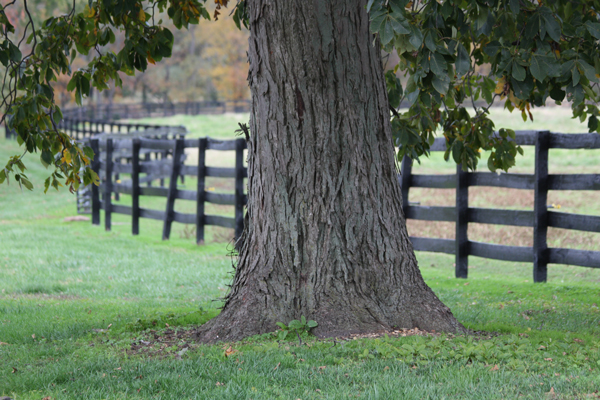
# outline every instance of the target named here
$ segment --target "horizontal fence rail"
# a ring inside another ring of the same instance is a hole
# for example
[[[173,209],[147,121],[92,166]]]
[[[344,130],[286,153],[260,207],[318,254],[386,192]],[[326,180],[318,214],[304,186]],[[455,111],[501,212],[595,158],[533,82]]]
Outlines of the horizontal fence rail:
[[[407,156],[402,161],[400,182],[402,189],[404,215],[408,219],[455,222],[455,240],[432,238],[410,237],[415,250],[454,254],[456,258],[455,277],[466,278],[468,274],[468,255],[498,260],[533,263],[534,282],[547,281],[547,264],[564,264],[596,268],[600,268],[600,251],[589,251],[560,248],[547,248],[547,228],[552,227],[590,232],[600,232],[600,216],[570,214],[548,210],[547,197],[548,190],[600,190],[600,174],[548,174],[548,149],[600,149],[600,135],[595,133],[587,134],[566,134],[543,131],[516,131],[516,144],[535,146],[535,171],[534,175],[480,172],[470,173],[463,171],[461,165],[457,166],[456,173],[452,175],[412,175],[412,162]],[[483,186],[509,188],[534,191],[534,210],[516,210],[477,208],[469,207],[468,187]],[[477,242],[468,240],[468,223],[478,223],[530,227],[533,231],[534,247],[508,246]],[[446,189],[456,189],[456,207],[428,207],[409,204],[409,189],[412,187]],[[445,138],[438,138],[431,147],[431,151],[446,151]]]

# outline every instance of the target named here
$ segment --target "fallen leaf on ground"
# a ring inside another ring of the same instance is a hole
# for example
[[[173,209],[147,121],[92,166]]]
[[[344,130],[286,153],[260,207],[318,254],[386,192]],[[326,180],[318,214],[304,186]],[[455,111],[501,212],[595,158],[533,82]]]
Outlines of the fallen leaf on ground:
[[[497,364],[493,366],[490,370],[491,371],[495,371],[499,370],[499,366]]]
[[[225,356],[227,357],[237,352],[237,350],[233,349],[232,346],[229,346],[225,351]]]
[[[62,220],[65,222],[84,221],[89,221],[90,219],[89,217],[81,216],[72,216],[70,217],[66,217]]]

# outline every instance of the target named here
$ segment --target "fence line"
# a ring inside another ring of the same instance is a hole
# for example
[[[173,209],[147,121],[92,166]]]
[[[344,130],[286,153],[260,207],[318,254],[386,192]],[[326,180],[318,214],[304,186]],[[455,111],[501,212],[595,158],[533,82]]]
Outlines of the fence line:
[[[459,278],[466,278],[468,274],[468,255],[508,261],[533,262],[534,282],[544,282],[547,278],[547,265],[551,263],[600,268],[600,251],[589,251],[561,248],[547,248],[547,229],[551,227],[600,233],[600,216],[572,214],[547,210],[547,194],[549,190],[600,190],[600,174],[548,174],[548,149],[600,149],[600,134],[565,134],[542,131],[517,131],[515,142],[520,145],[535,145],[535,174],[500,174],[480,172],[469,173],[462,170],[461,165],[457,165],[456,175],[412,175],[412,161],[407,157],[403,158],[401,180],[404,216],[409,219],[456,222],[455,240],[434,238],[410,237],[415,250],[454,254],[456,258],[455,276]],[[468,190],[469,186],[488,186],[521,189],[534,191],[534,211],[479,208],[469,207]],[[468,226],[469,222],[502,225],[533,227],[534,247],[508,246],[477,242],[468,240]],[[409,205],[409,191],[411,187],[456,189],[456,207],[430,207]],[[446,151],[445,138],[437,138],[432,146],[431,151]]]
[[[227,112],[249,112],[251,104],[249,100],[239,100],[235,101],[203,101],[170,103],[172,102],[156,103],[121,104],[111,104],[89,105],[82,107],[62,109],[63,119],[59,124],[59,128],[70,131],[72,137],[79,140],[102,133],[119,133],[155,129],[180,129],[184,127],[173,127],[162,125],[156,125],[132,123],[113,122],[120,119],[134,119],[169,116],[180,114],[192,115],[207,114],[221,114]],[[5,133],[5,138],[16,138],[16,133],[6,128]]]
[[[244,180],[247,176],[247,169],[243,165],[243,153],[246,148],[245,139],[222,141],[208,138],[192,139],[159,140],[142,138],[122,139],[109,137],[102,139],[95,138],[90,140],[90,144],[96,155],[91,167],[104,179],[100,187],[92,190],[92,224],[100,225],[100,209],[105,211],[105,230],[111,230],[113,212],[132,216],[132,234],[139,235],[139,218],[148,218],[163,221],[163,240],[169,239],[173,222],[196,225],[196,240],[198,244],[204,242],[205,226],[214,225],[234,229],[236,241],[243,231],[243,207],[247,201],[244,191]],[[236,151],[236,168],[218,168],[206,166],[205,150]],[[205,177],[235,178],[235,194],[206,192],[205,187]],[[235,218],[204,214],[206,202],[211,203],[235,206]],[[139,204],[140,196],[151,196],[166,197],[165,211],[141,208]],[[177,199],[196,201],[196,214],[179,213],[173,210]],[[177,188],[177,181],[184,176],[198,177],[196,190],[183,190]],[[169,158],[161,160],[142,161],[140,156],[146,151],[168,151]],[[184,151],[188,148],[198,148],[198,166],[184,165]],[[128,206],[113,204],[111,198],[112,193],[119,194],[128,194],[132,196],[132,205]],[[141,183],[155,181],[159,177],[168,177],[169,183],[167,187],[143,187]],[[131,181],[117,183],[115,178],[119,174],[131,174]],[[122,160],[132,160],[124,164]]]

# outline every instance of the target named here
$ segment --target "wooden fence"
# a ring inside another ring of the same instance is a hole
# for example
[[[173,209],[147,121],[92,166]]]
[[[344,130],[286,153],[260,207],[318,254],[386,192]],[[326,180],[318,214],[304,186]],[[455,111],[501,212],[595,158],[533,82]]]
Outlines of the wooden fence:
[[[196,243],[204,242],[205,225],[213,225],[235,229],[235,239],[239,238],[243,230],[243,208],[247,200],[244,190],[244,180],[247,176],[247,169],[243,164],[243,154],[246,144],[244,139],[221,141],[208,138],[194,139],[185,139],[181,138],[173,140],[149,139],[141,137],[125,139],[107,137],[103,139],[94,138],[90,140],[90,144],[96,155],[91,166],[100,176],[102,180],[100,187],[92,185],[92,224],[100,225],[100,209],[105,211],[105,230],[111,230],[111,214],[116,213],[130,215],[132,219],[132,234],[139,234],[139,218],[148,218],[163,221],[162,240],[169,238],[173,222],[196,225]],[[206,150],[235,151],[235,168],[221,168],[206,166]],[[235,194],[214,193],[204,190],[206,177],[235,178]],[[235,218],[205,214],[204,206],[206,202],[216,204],[233,205],[235,209]],[[140,196],[153,196],[166,197],[166,208],[162,210],[154,210],[139,207]],[[174,208],[176,200],[190,200],[196,202],[196,214],[177,213]],[[182,190],[177,187],[178,179],[184,176],[197,176],[197,190]],[[184,165],[184,152],[186,148],[198,148],[198,166]],[[114,204],[111,199],[113,194],[128,194],[132,196],[132,206]],[[158,177],[169,177],[168,187],[143,187],[142,183],[149,183]],[[157,160],[141,160],[141,156],[150,152],[167,153],[169,158]],[[115,178],[119,174],[129,174],[132,180],[118,183]]]
[[[82,107],[63,109],[63,119],[59,125],[60,129],[65,129],[76,139],[81,139],[108,132],[129,132],[133,130],[138,131],[148,129],[168,128],[164,125],[155,125],[132,123],[117,123],[112,121],[122,119],[135,119],[168,116],[179,114],[193,115],[204,114],[221,114],[227,112],[250,112],[250,101],[246,100],[236,101],[213,101],[149,103],[127,104],[110,104],[90,105]],[[16,134],[9,129],[5,129],[5,138],[16,138]],[[170,127],[177,130],[183,127]]]
[[[410,237],[415,250],[455,254],[456,262],[455,277],[467,278],[469,255],[492,259],[520,262],[533,262],[534,282],[544,282],[547,278],[547,265],[551,263],[600,268],[600,251],[589,251],[561,248],[547,248],[547,229],[551,227],[591,232],[600,232],[600,216],[572,214],[547,210],[547,194],[549,190],[600,190],[600,174],[548,174],[548,159],[549,149],[600,149],[600,135],[595,133],[587,134],[563,134],[544,131],[517,131],[516,144],[535,146],[535,174],[523,174],[479,172],[472,173],[464,172],[459,164],[454,175],[412,175],[412,161],[406,157],[402,162],[401,182],[405,217],[409,219],[456,222],[455,240],[434,238]],[[534,209],[530,211],[469,207],[468,189],[472,186],[484,186],[534,190]],[[467,233],[469,222],[502,225],[533,227],[533,247],[509,246],[469,241]],[[409,204],[409,191],[410,187],[456,189],[456,207],[428,207]],[[446,151],[445,138],[437,138],[432,147],[431,151]]]
[[[180,114],[190,115],[207,114],[220,114],[228,112],[249,112],[251,104],[249,100],[239,100],[235,101],[207,101],[185,102],[142,103],[130,104],[109,104],[89,105],[77,108],[64,110],[63,113],[64,118],[69,119],[73,118],[91,120],[105,120],[134,119],[158,117],[170,116]]]

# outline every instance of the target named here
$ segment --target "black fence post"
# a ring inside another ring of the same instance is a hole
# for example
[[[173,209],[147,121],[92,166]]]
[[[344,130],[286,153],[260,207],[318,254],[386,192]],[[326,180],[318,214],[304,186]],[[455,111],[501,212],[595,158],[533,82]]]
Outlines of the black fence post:
[[[175,148],[173,154],[173,160],[171,174],[169,184],[166,207],[163,226],[163,234],[162,239],[165,240],[169,239],[172,224],[174,217],[174,205],[177,194],[177,183],[181,168],[181,161],[185,145],[183,139],[178,139],[175,143]]]
[[[456,202],[455,206],[456,210],[455,243],[455,278],[468,278],[468,258],[469,252],[468,229],[468,173],[462,169],[462,165],[458,163],[456,173],[457,178],[456,187]]]
[[[535,162],[535,175],[534,200],[534,241],[533,245],[534,257],[534,261],[533,278],[534,282],[545,282],[547,279],[547,266],[548,262],[547,239],[548,217],[547,203],[548,185],[548,159],[550,136],[549,131],[538,131],[536,135]]]
[[[207,138],[201,138],[199,141],[198,166],[197,173],[198,179],[197,184],[196,203],[196,243],[199,245],[204,243],[204,234],[205,226],[204,222],[205,210],[204,204],[205,198],[205,187],[206,167],[205,163],[206,159]]]
[[[411,183],[412,177],[412,159],[405,155],[402,160],[401,167],[401,174],[400,179],[402,199],[402,209],[406,220],[406,217],[409,205],[409,191]]]
[[[244,199],[244,177],[243,154],[245,146],[245,139],[238,138],[240,139],[236,139],[235,147],[236,151],[235,166],[235,240],[237,241],[242,235],[244,227],[244,217],[243,213]]]
[[[103,200],[105,213],[105,230],[110,231],[111,229],[111,217],[112,207],[111,203],[112,181],[112,164],[113,142],[110,138],[106,140],[106,148],[105,171],[105,175],[104,196]]]
[[[91,186],[92,199],[91,197],[92,215],[92,225],[100,225],[100,204],[99,187],[93,183]],[[94,154],[94,158],[91,167],[94,172],[100,177],[100,155],[99,139],[91,139],[90,142],[90,146]]]
[[[141,144],[140,138],[134,138],[132,144],[132,235],[139,235],[139,227],[140,209],[139,205],[140,187],[139,183],[140,165],[139,155]]]

